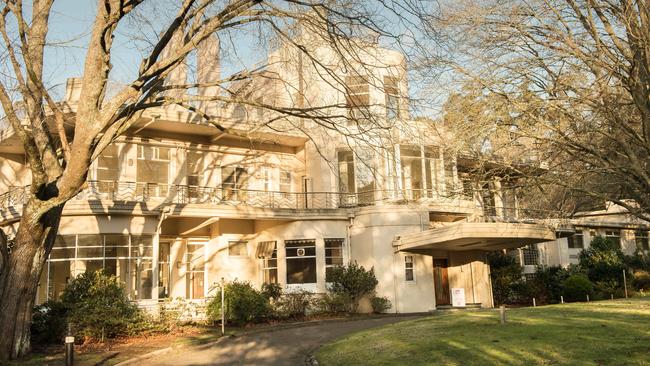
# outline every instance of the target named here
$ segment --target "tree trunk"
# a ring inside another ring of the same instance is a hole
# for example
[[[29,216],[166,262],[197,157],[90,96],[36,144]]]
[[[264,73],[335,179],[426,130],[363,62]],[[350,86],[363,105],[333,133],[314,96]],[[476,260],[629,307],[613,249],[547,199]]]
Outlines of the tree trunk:
[[[41,202],[33,196],[24,207],[23,214],[6,262],[1,263],[0,276],[0,337],[0,360],[15,359],[24,355],[30,351],[30,329],[32,318],[32,311],[42,270],[53,245],[58,228],[63,205],[54,208],[41,215],[36,213]]]

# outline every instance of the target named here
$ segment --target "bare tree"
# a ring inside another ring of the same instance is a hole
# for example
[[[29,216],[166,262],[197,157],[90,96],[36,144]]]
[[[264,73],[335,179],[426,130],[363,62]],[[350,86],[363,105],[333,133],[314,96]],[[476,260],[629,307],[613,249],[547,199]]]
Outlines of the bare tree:
[[[516,155],[533,158],[545,168],[545,172],[534,177],[535,184],[542,190],[558,189],[558,207],[568,204],[575,209],[590,201],[611,201],[624,207],[643,220],[650,221],[650,166],[648,162],[650,150],[650,6],[647,1],[563,0],[522,0],[482,2],[469,1],[447,5],[434,23],[447,34],[452,57],[446,66],[453,68],[462,88],[454,89],[456,107],[447,108],[446,118],[450,124],[458,123],[461,130],[469,128],[502,152],[512,148]],[[457,109],[463,103],[467,109]],[[504,133],[512,138],[503,139]]]
[[[410,1],[403,4],[378,2],[329,1],[193,0],[162,2],[139,0],[97,0],[95,17],[88,39],[79,100],[74,113],[55,100],[44,77],[45,54],[54,0],[35,0],[25,4],[20,0],[2,1],[0,21],[5,79],[0,86],[0,100],[6,119],[23,144],[32,180],[15,236],[9,240],[4,234],[0,235],[0,359],[17,358],[30,350],[29,332],[32,307],[43,266],[52,248],[65,203],[79,193],[85,182],[92,162],[109,144],[135,124],[144,110],[173,105],[195,112],[197,118],[228,133],[246,135],[245,128],[256,129],[261,125],[247,126],[220,125],[209,105],[225,109],[237,103],[267,110],[270,116],[261,126],[281,130],[288,125],[305,130],[296,120],[307,120],[329,131],[363,137],[357,130],[353,135],[341,120],[351,117],[339,111],[347,104],[308,105],[302,101],[301,90],[292,84],[284,84],[286,94],[299,96],[297,101],[260,102],[245,92],[245,83],[268,79],[278,89],[283,80],[269,65],[243,71],[209,83],[170,82],[196,48],[216,36],[223,41],[257,29],[261,40],[289,45],[293,51],[342,91],[349,91],[332,66],[322,62],[315,55],[313,43],[326,45],[338,53],[336,70],[349,68],[366,75],[357,65],[367,63],[369,56],[360,54],[368,34],[399,44],[399,38],[385,31],[401,13],[414,8]],[[108,84],[114,53],[116,31],[129,22],[155,30],[154,35],[134,35],[144,54],[135,77],[108,97]],[[391,127],[364,117],[363,129],[385,131]],[[310,37],[298,37],[295,30],[301,27],[309,31]],[[159,16],[162,8],[172,12],[168,17]]]

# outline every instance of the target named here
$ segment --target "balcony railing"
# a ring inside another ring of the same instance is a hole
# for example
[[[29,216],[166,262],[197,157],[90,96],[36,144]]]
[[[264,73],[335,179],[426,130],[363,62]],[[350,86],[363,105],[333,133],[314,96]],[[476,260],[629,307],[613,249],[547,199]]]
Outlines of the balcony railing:
[[[411,203],[444,202],[448,204],[458,205],[458,199],[465,200],[466,206],[468,198],[464,196],[446,197],[432,190],[377,190],[353,193],[337,192],[285,192],[244,189],[234,186],[225,185],[214,187],[207,187],[154,183],[100,181],[88,181],[86,187],[72,200],[100,200],[134,202],[146,202],[184,204],[241,205],[264,208],[283,209],[333,209],[375,205],[382,203],[395,203],[400,204]],[[7,192],[0,195],[0,208],[9,208],[21,205],[26,202],[28,187],[14,187]]]

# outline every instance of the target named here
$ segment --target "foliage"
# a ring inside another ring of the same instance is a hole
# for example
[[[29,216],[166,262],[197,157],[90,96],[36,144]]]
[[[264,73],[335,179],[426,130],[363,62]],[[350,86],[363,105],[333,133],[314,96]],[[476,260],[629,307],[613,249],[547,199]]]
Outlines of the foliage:
[[[276,311],[281,317],[301,319],[305,316],[310,306],[313,294],[311,292],[301,289],[293,291],[285,292],[276,302]]]
[[[274,283],[264,283],[261,288],[261,292],[264,297],[269,300],[278,300],[282,295],[282,288],[280,284]]]
[[[88,340],[103,340],[128,333],[133,324],[141,320],[142,316],[139,309],[128,300],[123,284],[118,278],[106,274],[102,271],[83,273],[74,278],[65,288],[62,298],[63,305],[69,310],[69,321],[75,334],[83,335]]]
[[[345,294],[341,294],[326,292],[315,298],[312,302],[315,311],[319,313],[326,314],[340,314],[346,312],[348,309],[349,300]]]
[[[347,296],[350,301],[349,307],[349,311],[353,313],[357,312],[360,299],[367,294],[373,293],[378,283],[374,273],[374,269],[367,270],[355,262],[345,266],[341,266],[333,268],[330,274],[330,281],[331,279],[330,290],[335,294],[342,294]]]
[[[580,252],[579,259],[579,265],[585,272],[591,281],[595,283],[613,280],[617,282],[618,286],[622,286],[622,271],[626,268],[624,260],[624,256],[620,248],[611,239],[600,236],[596,236],[591,242],[589,247]]]
[[[67,331],[67,322],[68,310],[62,302],[51,300],[34,307],[32,316],[31,335],[32,342],[36,344],[60,344]]]
[[[570,301],[585,301],[587,295],[593,296],[593,284],[586,275],[580,274],[574,274],[565,279],[562,284],[564,289],[564,294],[565,300]]]
[[[379,313],[384,313],[390,309],[392,305],[391,304],[390,300],[386,297],[379,297],[375,296],[371,298],[370,302],[374,313],[381,314]]]
[[[645,291],[650,290],[650,273],[647,271],[640,270],[633,272],[632,284],[635,289],[638,290],[643,290]]]
[[[513,302],[517,296],[517,288],[521,281],[522,269],[520,265],[516,262],[515,258],[506,254],[501,251],[496,251],[488,254],[488,262],[490,266],[490,270],[493,294],[495,305],[499,305]]]
[[[225,300],[225,313],[226,321],[239,325],[260,322],[268,318],[271,314],[271,308],[268,300],[261,292],[257,290],[248,282],[239,281],[235,280],[226,284],[224,296]],[[211,321],[216,322],[221,319],[221,296],[216,296],[207,304],[207,316]]]

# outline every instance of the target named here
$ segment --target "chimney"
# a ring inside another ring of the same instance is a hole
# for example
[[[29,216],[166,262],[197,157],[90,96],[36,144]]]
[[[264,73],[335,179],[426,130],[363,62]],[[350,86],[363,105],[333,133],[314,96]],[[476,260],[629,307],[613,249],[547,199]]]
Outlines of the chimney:
[[[220,44],[219,39],[216,35],[212,35],[199,43],[197,50],[197,82],[200,84],[212,83],[217,82],[220,78],[220,67],[219,56]],[[199,96],[213,96],[218,95],[220,91],[218,86],[206,86],[197,88]],[[200,104],[203,111],[210,115],[215,115],[217,102],[204,102]]]

